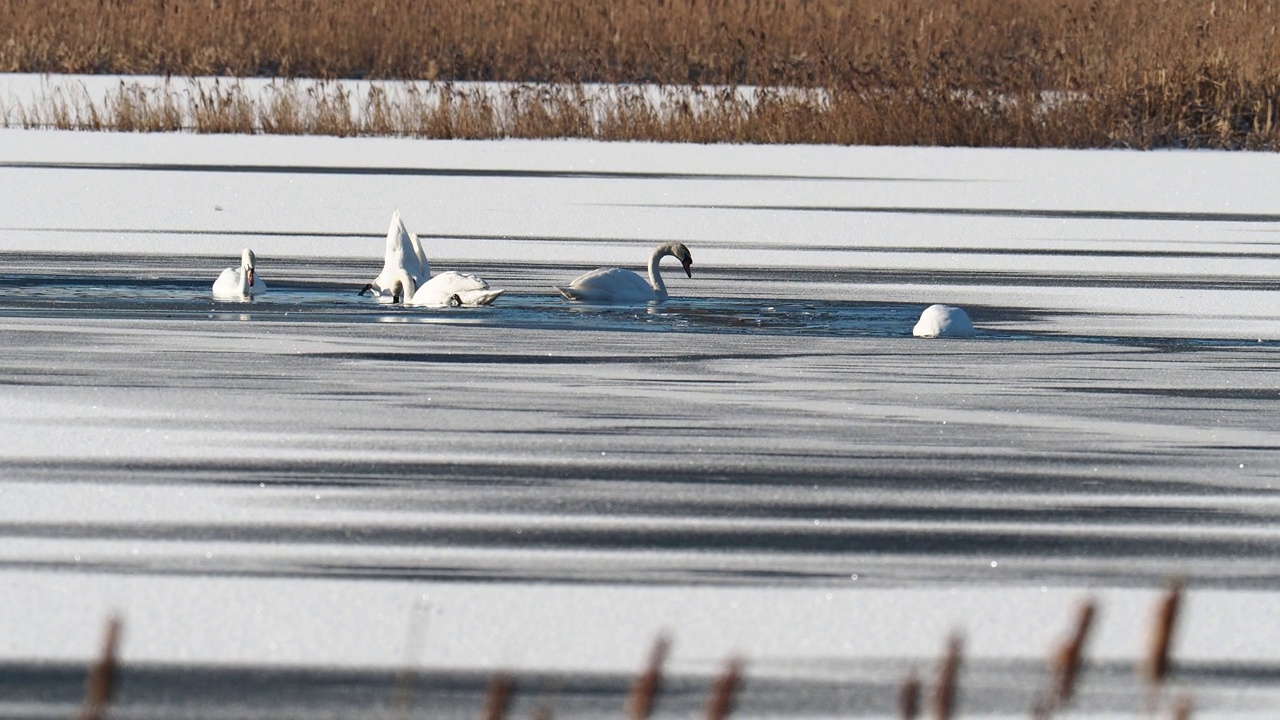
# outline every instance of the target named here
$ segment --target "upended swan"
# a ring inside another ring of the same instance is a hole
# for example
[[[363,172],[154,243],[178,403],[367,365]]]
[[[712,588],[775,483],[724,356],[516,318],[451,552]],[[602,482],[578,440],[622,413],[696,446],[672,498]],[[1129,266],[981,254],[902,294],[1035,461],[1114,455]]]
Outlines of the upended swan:
[[[668,299],[668,292],[659,269],[659,261],[666,256],[674,256],[680,261],[687,276],[691,278],[692,257],[687,247],[680,242],[670,242],[659,245],[651,254],[648,265],[649,280],[630,270],[615,268],[601,268],[584,274],[574,279],[567,287],[555,287],[566,299],[591,302],[641,302]]]
[[[386,239],[383,268],[379,275],[361,290],[360,295],[370,291],[374,297],[388,296],[397,278],[397,273],[403,271],[418,284],[424,283],[430,275],[430,268],[417,235],[408,232],[402,220],[400,213],[397,209],[392,216]]]
[[[420,287],[406,271],[400,270],[396,275],[390,289],[394,302],[421,307],[441,307],[482,306],[491,304],[504,290],[492,290],[487,282],[477,276],[450,271],[440,273],[433,277]]]
[[[397,209],[393,215],[387,237],[383,270],[375,280],[364,287],[359,294],[370,292],[376,297],[390,296],[393,302],[423,307],[480,306],[492,304],[505,290],[493,290],[486,281],[475,275],[446,271],[431,277],[429,265],[417,236],[408,232]]]
[[[973,337],[976,332],[967,314],[962,308],[940,304],[934,304],[924,310],[919,320],[913,329],[913,335],[917,337],[929,338],[948,337]]]
[[[212,285],[213,296],[224,298],[242,298],[265,293],[266,286],[262,278],[256,275],[255,266],[255,255],[250,249],[246,248],[242,251],[240,268],[225,268]]]

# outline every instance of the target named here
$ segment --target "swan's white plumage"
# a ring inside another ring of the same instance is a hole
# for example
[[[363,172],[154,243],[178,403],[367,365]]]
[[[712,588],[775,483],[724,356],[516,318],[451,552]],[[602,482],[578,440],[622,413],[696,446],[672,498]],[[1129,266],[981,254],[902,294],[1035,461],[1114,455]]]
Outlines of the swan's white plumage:
[[[403,271],[418,284],[424,283],[430,275],[430,267],[418,237],[414,234],[408,232],[397,209],[392,216],[385,243],[384,264],[381,272],[368,286],[374,296],[389,295],[398,272]]]
[[[976,332],[967,314],[962,308],[940,304],[936,304],[928,307],[922,314],[919,320],[913,329],[913,335],[917,337],[931,338],[946,337],[973,337]]]
[[[436,275],[414,291],[411,299],[406,293],[405,304],[423,307],[441,307],[458,305],[467,306],[480,306],[492,304],[505,290],[493,290],[485,280],[473,274],[464,274],[454,271],[445,271]]]
[[[681,263],[687,275],[691,277],[692,258],[688,248],[681,243],[669,242],[658,246],[651,254],[648,267],[649,280],[630,270],[615,268],[602,268],[588,272],[574,279],[569,285],[556,288],[566,299],[591,302],[643,302],[667,299],[668,293],[659,268],[660,259],[669,255],[676,257]]]
[[[479,306],[491,304],[505,290],[493,290],[486,281],[476,275],[464,274],[453,271],[445,271],[433,277],[420,288],[406,272],[399,270],[390,290],[394,297],[401,298],[404,304],[422,307]]]
[[[265,293],[267,288],[264,281],[256,272],[256,259],[254,253],[246,247],[242,252],[240,267],[230,267],[223,270],[212,285],[212,291],[215,297],[224,298],[243,298]]]
[[[431,278],[429,265],[417,236],[407,231],[398,209],[393,215],[387,237],[384,267],[378,277],[360,292],[372,291],[375,296],[391,297],[393,301],[422,307],[477,306],[492,304],[505,290],[493,290],[486,281],[475,275],[446,271]]]

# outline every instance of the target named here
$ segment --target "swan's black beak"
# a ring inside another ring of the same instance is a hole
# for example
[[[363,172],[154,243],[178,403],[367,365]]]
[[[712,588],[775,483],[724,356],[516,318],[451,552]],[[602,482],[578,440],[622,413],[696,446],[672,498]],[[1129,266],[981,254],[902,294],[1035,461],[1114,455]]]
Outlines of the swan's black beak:
[[[684,269],[687,275],[690,279],[692,276],[691,267],[692,261],[687,261],[682,263]]]
[[[462,303],[460,296],[458,294],[454,294],[450,296],[448,303],[449,306],[454,308],[461,307]]]
[[[361,296],[365,295],[366,292],[371,292],[374,288],[373,283],[368,283],[359,291],[358,295]]]
[[[254,283],[255,275],[255,270],[251,267],[247,269],[247,278],[249,287],[252,288]]]

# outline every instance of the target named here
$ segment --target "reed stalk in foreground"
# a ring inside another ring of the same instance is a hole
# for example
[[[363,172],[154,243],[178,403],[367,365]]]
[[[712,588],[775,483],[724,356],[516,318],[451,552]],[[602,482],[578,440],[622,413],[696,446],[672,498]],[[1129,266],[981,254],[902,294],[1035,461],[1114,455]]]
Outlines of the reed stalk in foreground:
[[[645,668],[636,678],[632,685],[626,701],[626,717],[630,720],[645,720],[649,717],[661,685],[663,665],[670,648],[670,639],[665,636],[659,636],[655,641]]]
[[[393,688],[391,708],[391,717],[396,720],[408,720],[413,704],[415,687],[420,675],[419,665],[421,661],[432,605],[428,602],[415,602],[411,608],[409,619],[406,629],[404,654],[402,667],[396,672]]]
[[[706,706],[705,720],[726,720],[733,710],[736,694],[740,680],[743,663],[739,658],[731,658],[727,663],[725,670],[713,682]]]
[[[898,699],[899,719],[904,720],[915,720],[919,712],[921,685],[917,674],[913,668],[899,689]]]
[[[1141,666],[1141,671],[1148,684],[1150,705],[1153,710],[1157,706],[1160,692],[1168,677],[1171,667],[1172,647],[1182,598],[1183,580],[1175,578],[1169,581],[1165,592],[1156,607],[1147,652]]]
[[[953,717],[958,694],[958,675],[961,664],[962,640],[959,635],[954,633],[948,638],[946,651],[939,668],[938,676],[933,695],[933,706],[935,720],[949,720]]]
[[[118,617],[112,616],[107,621],[101,653],[98,659],[90,666],[85,685],[84,703],[78,718],[82,720],[103,720],[108,706],[113,697],[117,679],[118,649],[123,624]]]
[[[1050,658],[1051,677],[1049,686],[1033,711],[1033,715],[1038,718],[1049,718],[1057,711],[1067,706],[1071,701],[1083,662],[1084,647],[1096,614],[1096,604],[1091,599],[1081,604],[1077,613],[1076,622],[1071,634],[1055,651]]]
[[[482,711],[482,720],[505,720],[509,708],[511,695],[514,684],[510,675],[499,671],[492,676],[488,685]]]

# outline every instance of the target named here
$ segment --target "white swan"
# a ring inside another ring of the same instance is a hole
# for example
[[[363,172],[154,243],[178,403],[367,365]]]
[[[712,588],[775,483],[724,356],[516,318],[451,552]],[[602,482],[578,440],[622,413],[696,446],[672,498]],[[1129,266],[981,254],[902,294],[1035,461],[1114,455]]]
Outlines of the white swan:
[[[690,252],[683,243],[669,242],[658,246],[651,255],[648,266],[649,281],[633,271],[616,268],[600,268],[577,277],[567,287],[555,287],[567,299],[594,302],[641,302],[668,299],[668,293],[659,269],[659,260],[668,255],[676,257],[681,263],[688,277],[692,277],[691,268],[692,260]]]
[[[212,285],[213,296],[224,298],[242,298],[265,293],[266,289],[265,282],[255,273],[255,254],[246,247],[242,252],[240,268],[225,268]]]
[[[406,271],[398,271],[389,291],[393,297],[393,301],[420,307],[440,307],[479,306],[489,305],[505,291],[491,289],[488,283],[477,276],[448,271],[437,274],[420,287]]]
[[[939,304],[929,306],[924,310],[919,320],[913,329],[913,335],[917,337],[931,338],[944,337],[973,337],[976,332],[967,314],[962,308]]]
[[[430,269],[418,237],[414,234],[408,232],[401,218],[400,212],[396,210],[392,216],[386,239],[384,259],[384,265],[380,274],[360,291],[361,295],[371,291],[374,298],[390,295],[397,273],[404,270],[417,284],[424,283],[430,275]]]

